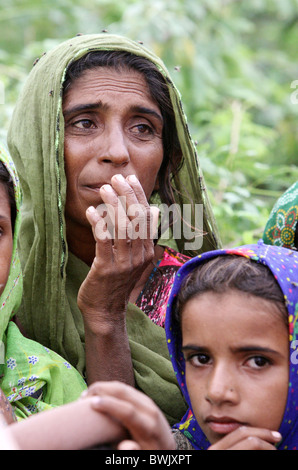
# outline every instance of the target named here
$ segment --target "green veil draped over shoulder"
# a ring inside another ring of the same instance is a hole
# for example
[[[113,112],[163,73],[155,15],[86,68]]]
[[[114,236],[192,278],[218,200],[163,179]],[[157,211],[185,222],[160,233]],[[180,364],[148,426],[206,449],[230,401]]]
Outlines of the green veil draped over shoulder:
[[[199,168],[196,154],[178,92],[161,60],[140,44],[122,37],[103,33],[96,35],[79,35],[63,43],[41,57],[30,73],[15,108],[8,136],[8,145],[19,175],[23,193],[23,220],[20,232],[20,252],[24,276],[24,298],[20,311],[20,320],[29,336],[56,351],[68,360],[83,374],[85,365],[83,320],[77,305],[77,292],[89,269],[85,264],[70,253],[67,246],[64,213],[66,194],[66,179],[64,169],[64,121],[62,111],[62,86],[68,65],[91,51],[108,50],[121,50],[145,57],[155,64],[166,80],[175,113],[178,135],[184,158],[183,166],[175,178],[177,204],[203,204],[203,243],[200,252],[218,248],[220,244],[216,226],[205,188],[204,180]],[[136,306],[129,304],[127,316],[127,326],[136,381],[138,387],[154,399],[171,421],[181,417],[184,406],[168,356],[164,330],[154,324]],[[185,240],[173,238],[166,243],[183,253]]]
[[[18,253],[17,242],[19,234],[21,218],[20,213],[21,195],[19,181],[12,161],[4,147],[0,144],[0,160],[8,171],[13,182],[17,213],[14,228],[13,249],[8,279],[0,298],[0,387],[8,399],[18,419],[23,419],[35,413],[68,403],[79,398],[86,385],[82,377],[75,368],[70,365],[65,359],[37,342],[23,336],[12,319],[20,306],[23,289],[21,265]],[[0,267],[5,270],[5,265]]]

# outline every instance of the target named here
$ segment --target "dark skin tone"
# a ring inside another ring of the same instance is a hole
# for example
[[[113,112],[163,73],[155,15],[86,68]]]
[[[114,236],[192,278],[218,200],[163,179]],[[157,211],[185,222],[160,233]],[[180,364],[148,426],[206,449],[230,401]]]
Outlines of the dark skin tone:
[[[63,108],[65,123],[65,159],[67,183],[66,219],[68,244],[70,251],[90,266],[90,272],[79,290],[78,304],[84,319],[87,378],[89,384],[96,381],[116,379],[134,386],[134,377],[126,326],[126,311],[128,302],[136,300],[146,282],[155,262],[162,256],[163,248],[154,246],[152,225],[157,224],[157,218],[152,216],[148,201],[157,184],[158,173],[163,159],[163,145],[162,140],[163,120],[158,106],[152,99],[143,75],[133,71],[124,71],[120,74],[112,68],[98,68],[86,72],[74,82],[64,98]],[[113,236],[103,230],[107,218],[93,209],[104,204],[108,206],[112,215]],[[128,232],[129,225],[135,222],[137,218],[146,235],[132,239]],[[139,208],[137,212],[131,211],[136,204]],[[119,207],[119,198],[123,199]]]

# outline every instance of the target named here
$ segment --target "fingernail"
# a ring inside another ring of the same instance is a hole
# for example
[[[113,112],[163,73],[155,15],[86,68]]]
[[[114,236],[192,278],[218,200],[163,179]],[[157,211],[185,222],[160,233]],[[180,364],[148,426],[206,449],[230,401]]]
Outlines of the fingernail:
[[[138,180],[136,176],[134,175],[129,175],[127,178],[128,181],[134,183],[138,182]]]
[[[93,396],[93,398],[92,396],[90,400],[93,406],[94,404],[95,406],[100,404],[102,402],[102,398],[98,396]]]
[[[101,189],[102,190],[109,192],[112,192],[113,190],[111,186],[112,185],[106,184],[102,186]]]
[[[272,433],[273,437],[280,440],[282,437],[282,436],[279,432],[275,431],[272,431]]]
[[[124,177],[120,174],[116,174],[118,175],[114,175],[113,178],[114,179],[115,179],[120,182],[121,182],[125,181]]]
[[[91,223],[90,221],[95,222],[98,220],[99,216],[99,214],[97,210],[92,206],[88,207],[88,208],[86,212],[86,215],[89,221]]]

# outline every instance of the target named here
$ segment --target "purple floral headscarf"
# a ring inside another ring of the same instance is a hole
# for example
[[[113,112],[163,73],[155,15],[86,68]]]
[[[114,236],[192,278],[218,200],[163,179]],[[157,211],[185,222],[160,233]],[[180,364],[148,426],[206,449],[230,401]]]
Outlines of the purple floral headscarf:
[[[205,261],[220,255],[237,255],[247,257],[256,262],[266,265],[271,271],[283,292],[288,312],[289,324],[289,345],[290,349],[289,378],[289,387],[287,403],[282,423],[279,430],[282,436],[282,440],[276,447],[280,450],[298,450],[298,444],[298,352],[295,347],[298,346],[298,326],[296,322],[298,315],[298,253],[287,248],[265,245],[261,239],[258,244],[247,245],[235,248],[210,251],[191,259],[180,268],[176,276],[168,304],[165,326],[169,351],[174,370],[179,384],[189,408],[181,421],[174,426],[187,437],[196,450],[207,450],[210,444],[197,422],[193,413],[185,381],[185,363],[181,348],[181,333],[172,321],[173,304],[185,277],[200,264]]]

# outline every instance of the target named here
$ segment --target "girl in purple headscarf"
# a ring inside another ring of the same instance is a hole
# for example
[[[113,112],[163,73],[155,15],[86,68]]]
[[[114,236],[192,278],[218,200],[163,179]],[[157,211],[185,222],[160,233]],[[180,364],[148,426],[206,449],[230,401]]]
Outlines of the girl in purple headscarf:
[[[139,392],[120,384],[97,384],[88,391],[101,396],[97,409],[116,417],[129,429],[133,442],[124,444],[119,448],[133,449],[224,450],[294,450],[298,448],[298,401],[297,397],[298,377],[297,325],[298,311],[298,252],[286,248],[266,245],[261,241],[257,244],[244,246],[233,249],[211,251],[195,257],[182,266],[177,273],[169,300],[166,317],[166,331],[170,356],[179,383],[189,409],[181,421],[171,431],[158,408]]]
[[[196,450],[217,449],[229,450],[264,449],[296,449],[298,445],[298,410],[296,396],[298,377],[296,345],[298,305],[298,253],[287,249],[266,245],[261,241],[256,245],[250,245],[228,250],[217,250],[192,259],[180,271],[172,291],[167,313],[166,328],[171,359],[181,388],[190,409],[180,423],[175,426],[179,442],[185,438]]]

